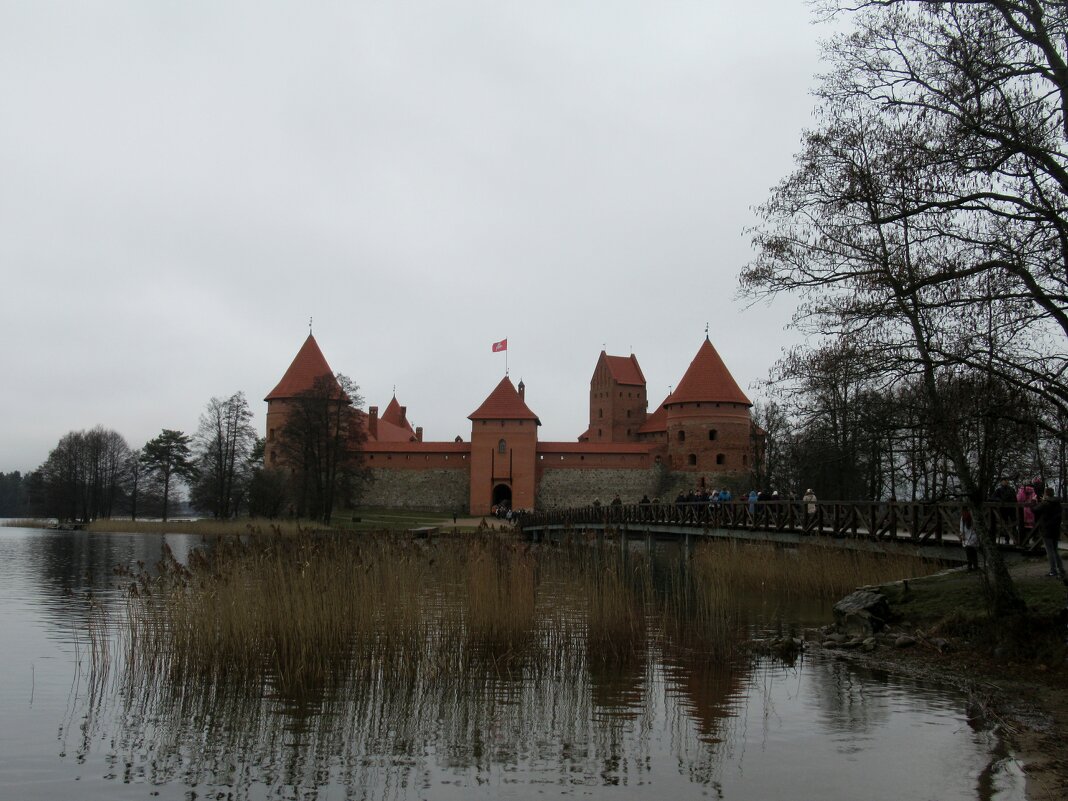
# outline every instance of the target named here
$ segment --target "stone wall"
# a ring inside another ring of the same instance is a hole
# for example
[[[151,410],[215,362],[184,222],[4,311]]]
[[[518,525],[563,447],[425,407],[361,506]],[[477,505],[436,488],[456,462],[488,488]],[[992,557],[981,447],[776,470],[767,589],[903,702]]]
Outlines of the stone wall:
[[[363,491],[360,501],[362,506],[404,509],[415,509],[439,511],[467,511],[470,499],[470,481],[467,469],[432,469],[416,470],[404,469],[370,468],[373,480]]]
[[[649,469],[568,469],[546,470],[539,483],[536,497],[537,509],[544,510],[549,508],[584,506],[596,499],[607,505],[617,492],[625,504],[638,503],[644,494],[653,499],[658,497],[664,502],[672,502],[678,494],[695,488],[699,479],[689,471],[669,471],[657,466]],[[723,472],[723,474],[705,474],[706,485],[710,490],[729,486],[737,497],[740,487],[745,486],[745,476]]]
[[[653,498],[660,480],[658,473],[655,469],[562,469],[545,471],[538,485],[536,499],[537,508],[542,510],[557,507],[585,506],[596,499],[607,505],[618,492],[623,503],[637,503],[644,493]]]

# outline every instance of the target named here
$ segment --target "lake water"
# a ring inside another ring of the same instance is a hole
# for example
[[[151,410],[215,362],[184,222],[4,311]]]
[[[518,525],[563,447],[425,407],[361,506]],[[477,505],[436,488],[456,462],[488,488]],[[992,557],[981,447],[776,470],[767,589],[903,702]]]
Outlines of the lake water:
[[[363,676],[344,693],[330,692],[297,702],[254,691],[228,692],[191,686],[148,689],[126,683],[121,659],[92,672],[88,626],[95,624],[86,595],[118,621],[126,605],[112,568],[159,559],[162,538],[154,536],[89,534],[0,527],[0,800],[123,799],[391,799],[545,798],[790,800],[1023,799],[1023,782],[1018,767],[994,736],[971,723],[962,698],[951,690],[851,665],[815,649],[790,666],[766,658],[731,667],[650,646],[644,657],[610,671],[584,661],[533,666],[512,677],[492,672],[414,680],[392,675]],[[195,538],[175,534],[166,540],[179,559],[199,544]]]

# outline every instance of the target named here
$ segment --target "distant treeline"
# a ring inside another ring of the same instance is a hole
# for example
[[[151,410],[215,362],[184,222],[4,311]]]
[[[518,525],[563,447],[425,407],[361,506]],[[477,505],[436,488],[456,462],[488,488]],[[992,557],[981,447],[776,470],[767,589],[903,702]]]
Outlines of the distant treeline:
[[[18,470],[10,473],[0,472],[0,517],[25,517],[30,515],[30,509],[28,501],[28,482]]]

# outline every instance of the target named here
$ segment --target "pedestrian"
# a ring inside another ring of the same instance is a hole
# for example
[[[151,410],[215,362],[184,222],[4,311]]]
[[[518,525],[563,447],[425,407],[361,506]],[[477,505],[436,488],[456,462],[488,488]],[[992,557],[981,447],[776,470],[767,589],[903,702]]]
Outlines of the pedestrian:
[[[816,503],[818,499],[813,490],[814,489],[808,488],[802,500],[807,504],[806,511],[808,515],[815,515],[817,508]]]
[[[979,543],[977,533],[975,529],[973,517],[970,509],[964,508],[961,515],[959,537],[965,552],[967,563],[967,570],[970,572],[978,569],[978,547]]]
[[[1019,544],[1024,546],[1029,538],[1035,523],[1034,508],[1038,499],[1037,498],[1033,485],[1029,484],[1022,485],[1017,493],[1017,501],[1021,508],[1021,513],[1020,522],[1021,526]]]
[[[1008,478],[1003,477],[992,493],[991,500],[998,504],[997,511],[997,516],[999,520],[1000,532],[1007,544],[1011,543],[1017,511],[1015,506],[1016,500],[1016,491],[1011,484]],[[999,538],[995,534],[995,539]]]
[[[1051,577],[1058,577],[1062,579],[1066,576],[1058,548],[1062,522],[1062,514],[1061,503],[1054,495],[1052,487],[1046,487],[1044,497],[1034,510],[1035,522],[1037,528],[1041,534],[1049,562],[1050,569],[1047,575]]]

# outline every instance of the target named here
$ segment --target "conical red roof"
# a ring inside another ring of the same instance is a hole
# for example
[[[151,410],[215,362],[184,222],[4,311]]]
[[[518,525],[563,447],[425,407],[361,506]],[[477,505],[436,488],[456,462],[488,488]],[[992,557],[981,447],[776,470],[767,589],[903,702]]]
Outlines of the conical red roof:
[[[415,433],[410,423],[402,413],[401,406],[394,395],[392,399],[384,411],[380,416],[381,421],[397,426],[406,430],[413,434]]]
[[[674,392],[663,402],[665,407],[675,404],[690,402],[722,402],[752,405],[735,381],[716,350],[706,338]]]
[[[534,419],[540,426],[540,421],[520,397],[518,391],[506,375],[477,410],[467,417],[471,420],[484,419],[492,419],[497,420]]]
[[[336,385],[333,372],[312,335],[310,333],[279,383],[266,397],[266,401],[277,399],[291,399],[314,388],[316,379],[327,374]]]

